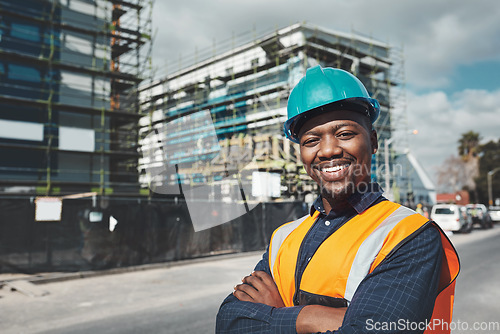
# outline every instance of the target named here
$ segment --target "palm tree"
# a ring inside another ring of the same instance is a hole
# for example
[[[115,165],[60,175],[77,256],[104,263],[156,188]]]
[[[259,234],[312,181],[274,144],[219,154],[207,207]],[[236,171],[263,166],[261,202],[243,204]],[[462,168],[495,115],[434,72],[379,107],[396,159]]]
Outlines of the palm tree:
[[[465,187],[473,197],[475,203],[478,199],[478,194],[475,180],[479,175],[479,159],[478,154],[480,137],[479,133],[472,131],[468,131],[470,132],[463,133],[461,138],[459,140],[458,152],[464,162],[464,181]]]
[[[459,145],[458,150],[460,156],[466,161],[470,160],[471,158],[476,157],[479,145],[480,137],[479,133],[473,131],[470,131],[461,135],[463,136],[458,141]]]

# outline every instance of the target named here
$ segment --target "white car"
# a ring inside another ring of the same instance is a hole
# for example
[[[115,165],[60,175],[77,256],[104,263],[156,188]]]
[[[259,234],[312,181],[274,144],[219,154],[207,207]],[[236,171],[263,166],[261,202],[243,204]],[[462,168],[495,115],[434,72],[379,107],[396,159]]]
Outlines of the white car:
[[[467,204],[466,206],[467,212],[471,215],[473,223],[473,227],[474,225],[478,225],[483,229],[492,228],[493,226],[492,220],[485,205],[483,204]]]
[[[493,207],[495,206],[490,206],[488,211],[492,221],[495,223],[499,223],[500,221],[500,208],[499,206]]]
[[[437,204],[432,207],[430,218],[438,224],[444,231],[463,232],[467,233],[471,231],[473,223],[471,216],[467,212],[466,207],[464,206],[453,204]]]

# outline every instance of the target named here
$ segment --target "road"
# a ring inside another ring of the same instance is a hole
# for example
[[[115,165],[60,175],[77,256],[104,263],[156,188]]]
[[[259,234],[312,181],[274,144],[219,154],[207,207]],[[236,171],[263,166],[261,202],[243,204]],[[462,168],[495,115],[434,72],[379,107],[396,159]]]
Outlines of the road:
[[[96,333],[102,334],[161,333],[213,333],[216,313],[221,302],[241,278],[249,273],[260,257],[259,252],[234,256],[223,256],[201,260],[182,265],[47,283],[37,286],[38,291],[42,290],[48,292],[46,296],[30,297],[4,288],[0,290],[0,331],[5,334],[34,333],[71,334]],[[463,267],[457,285],[454,320],[457,328],[452,333],[500,333],[500,327],[489,330],[471,331],[475,323],[487,330],[488,322],[500,322],[500,265],[500,225],[492,230],[474,230],[471,234],[451,236],[459,253]]]
[[[500,226],[496,225],[494,230],[475,230],[469,235],[458,235],[452,237],[459,255],[461,263],[461,272],[457,281],[454,314],[453,320],[456,326],[460,326],[460,322],[465,324],[458,330],[453,333],[500,333],[500,238]],[[474,331],[470,328],[476,324],[488,329]]]

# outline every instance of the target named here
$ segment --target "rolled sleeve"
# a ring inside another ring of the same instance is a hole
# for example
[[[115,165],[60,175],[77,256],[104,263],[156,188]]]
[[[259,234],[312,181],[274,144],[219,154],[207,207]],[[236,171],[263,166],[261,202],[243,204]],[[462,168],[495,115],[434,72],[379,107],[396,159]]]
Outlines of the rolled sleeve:
[[[248,302],[239,300],[231,294],[223,301],[217,315],[216,322],[216,333],[284,333],[296,333],[296,324],[297,316],[304,306],[298,306],[278,308],[272,307],[264,304]],[[256,271],[263,271],[271,275],[268,262],[268,252],[266,251],[263,256],[254,269]]]
[[[296,333],[296,321],[299,313],[304,306],[292,306],[294,307],[274,308],[272,314],[271,333]]]
[[[225,299],[218,312],[216,322],[216,333],[284,333],[296,333],[296,324],[297,316],[304,306],[298,306],[278,308],[272,307],[264,304],[240,301],[231,294]]]

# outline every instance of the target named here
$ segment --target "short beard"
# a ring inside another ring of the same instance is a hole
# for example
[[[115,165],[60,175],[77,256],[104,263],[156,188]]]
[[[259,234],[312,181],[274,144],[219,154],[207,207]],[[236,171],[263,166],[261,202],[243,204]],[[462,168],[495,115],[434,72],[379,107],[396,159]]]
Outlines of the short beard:
[[[346,181],[341,189],[337,190],[327,187],[320,185],[321,195],[322,197],[332,203],[335,202],[343,202],[347,201],[350,196],[356,191],[356,187],[352,181]]]

